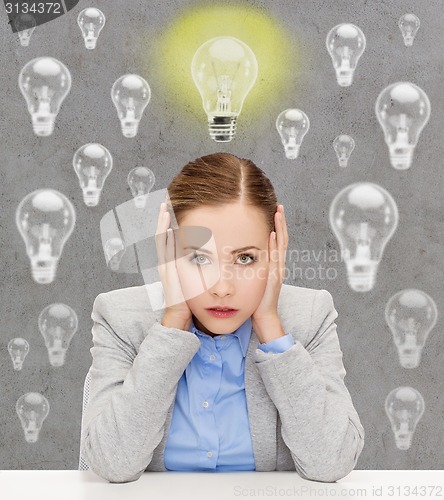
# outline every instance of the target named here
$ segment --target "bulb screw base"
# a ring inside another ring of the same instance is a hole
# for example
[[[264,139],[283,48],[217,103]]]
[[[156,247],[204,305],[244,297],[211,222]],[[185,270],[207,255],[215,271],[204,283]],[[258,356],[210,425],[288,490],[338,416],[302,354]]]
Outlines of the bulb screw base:
[[[97,206],[100,200],[100,194],[101,194],[100,190],[95,190],[97,191],[84,191],[83,194],[84,203],[88,206],[92,207],[93,206]]]
[[[348,166],[348,159],[346,158],[340,158],[339,161],[339,165],[340,167],[344,167],[344,168]]]
[[[404,352],[400,351],[399,354],[399,359],[400,363],[403,368],[407,368],[409,369],[418,367],[420,360],[421,356],[421,352],[418,348],[417,350],[411,353],[407,354]]]
[[[139,122],[137,121],[122,121],[121,126],[122,132],[124,136],[129,138],[134,137],[137,135]]]
[[[237,116],[213,116],[208,119],[209,134],[212,139],[217,142],[230,142],[235,135],[237,127]]]
[[[298,145],[294,146],[290,146],[286,145],[285,148],[285,154],[287,159],[295,159],[298,157],[299,153],[300,146]]]
[[[33,118],[33,129],[35,134],[39,136],[49,136],[53,133],[54,127],[54,120],[51,119],[51,117],[42,117],[38,118]]]
[[[412,165],[413,153],[413,147],[412,149],[404,147],[400,153],[398,148],[398,152],[394,153],[395,152],[390,152],[390,162],[393,168],[400,170],[404,170],[408,169]]]
[[[339,86],[346,87],[351,85],[353,81],[353,73],[350,69],[350,71],[338,71],[336,74],[337,78],[337,82]]]
[[[35,282],[42,284],[48,284],[53,282],[55,278],[57,265],[57,261],[48,260],[44,261],[37,258],[32,264],[32,276]]]
[[[94,38],[85,38],[85,47],[90,50],[95,49],[96,45],[96,39]]]
[[[366,292],[372,290],[374,286],[375,282],[375,278],[376,272],[372,270],[369,272],[361,273],[356,273],[356,272],[348,274],[348,283],[351,289],[358,292]]]

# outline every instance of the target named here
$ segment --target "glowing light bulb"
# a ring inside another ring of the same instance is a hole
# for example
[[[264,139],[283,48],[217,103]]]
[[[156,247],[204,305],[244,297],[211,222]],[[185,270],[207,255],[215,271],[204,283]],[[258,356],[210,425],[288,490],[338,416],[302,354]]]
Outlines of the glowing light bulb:
[[[74,207],[65,195],[55,190],[49,189],[40,189],[30,193],[23,198],[16,211],[16,224],[26,246],[26,250],[30,260],[33,279],[38,283],[46,284],[52,282],[55,278],[57,266],[65,244],[72,232],[75,224],[76,216]]]
[[[194,55],[191,66],[192,77],[197,88],[200,93],[204,110],[207,114],[210,137],[217,142],[228,142],[232,140],[236,132],[236,123],[246,97],[257,79],[258,67],[256,58],[252,50],[242,41],[232,37],[224,37],[211,38],[200,46]]]
[[[32,117],[33,129],[35,134],[39,136],[47,136],[51,135],[54,129],[54,123],[63,101],[69,92],[71,87],[71,76],[67,67],[62,63],[56,59],[51,57],[39,57],[28,62],[21,70],[19,76],[19,87],[27,103],[28,110]]]
[[[377,184],[365,182],[358,182],[345,187],[336,195],[331,204],[329,214],[330,225],[341,246],[341,255],[346,264],[349,286],[354,290],[360,292],[367,292],[373,288],[379,263],[383,255],[384,248],[396,229],[398,222],[398,211],[396,203],[387,191]]]
[[[151,90],[147,81],[138,75],[132,74],[126,74],[116,80],[112,87],[111,94],[112,99],[117,111],[121,124],[122,132],[125,137],[135,137],[138,131],[139,123],[142,117],[143,113],[151,98]]]
[[[136,208],[145,208],[147,195],[155,184],[155,176],[153,172],[149,168],[143,167],[136,167],[130,171],[127,178],[127,182],[131,190],[134,200]]]
[[[50,406],[48,401],[41,393],[30,392],[21,396],[16,403],[16,411],[21,423],[24,432],[24,436],[27,442],[32,443],[37,441],[43,422],[49,414]]]
[[[399,18],[398,25],[401,31],[401,32],[405,46],[412,46],[417,32],[420,26],[420,22],[419,18],[415,15],[411,13],[408,13],[403,15]]]
[[[336,153],[340,167],[347,167],[349,159],[355,147],[355,143],[352,137],[348,135],[339,135],[334,139],[333,143],[333,147]]]
[[[438,312],[436,304],[430,296],[421,290],[413,289],[405,289],[393,295],[389,300],[386,306],[385,313],[385,319],[392,332],[394,342],[398,350],[400,364],[405,368],[415,368],[419,365],[423,348],[430,332],[436,324]]]
[[[18,338],[11,339],[8,344],[8,351],[10,355],[11,359],[13,363],[14,370],[19,371],[22,369],[24,361],[29,351],[29,344],[24,338],[16,337]]]
[[[397,82],[386,87],[378,96],[375,107],[375,112],[385,136],[385,140],[388,145],[391,165],[396,169],[405,170],[411,166],[414,150],[417,144],[420,134],[430,117],[430,101],[424,91],[414,84],[409,82]]]
[[[106,21],[105,16],[99,9],[90,7],[82,10],[79,14],[77,19],[78,25],[81,29],[85,44],[86,49],[94,49],[96,45],[99,35],[104,26]]]
[[[65,304],[61,303],[54,303],[44,308],[41,312],[38,319],[38,325],[40,332],[43,336],[48,353],[50,364],[55,367],[59,367],[64,364],[66,354],[73,336],[76,332],[78,328],[78,319],[74,310]]]
[[[36,22],[35,17],[28,13],[19,13],[14,19],[14,24],[15,28],[18,33],[19,38],[21,45],[25,47],[29,46],[30,40],[33,33],[36,27]]]
[[[111,269],[113,271],[118,271],[121,261],[126,250],[126,248],[122,239],[118,237],[112,237],[105,242],[104,251],[107,264]]]
[[[425,404],[422,395],[416,390],[408,386],[401,386],[391,391],[385,401],[385,409],[388,417],[391,423],[392,430],[394,434],[396,445],[398,449],[405,450],[410,448],[413,435],[415,431],[416,427],[424,412]]]
[[[73,158],[73,166],[79,180],[80,187],[82,188],[84,201],[87,206],[97,206],[99,202],[104,183],[111,171],[113,166],[113,160],[111,154],[107,148],[97,143],[88,143],[77,150]]]
[[[326,39],[326,47],[332,59],[333,65],[336,72],[337,83],[341,86],[346,87],[352,84],[355,70],[358,62],[366,47],[366,39],[364,34],[360,28],[350,23],[342,23],[332,28],[329,32]]]
[[[290,159],[294,159],[298,157],[300,146],[304,137],[309,130],[310,124],[308,117],[304,112],[298,109],[286,109],[279,114],[276,121],[276,126],[277,130],[280,135],[282,143],[284,146],[286,158]]]

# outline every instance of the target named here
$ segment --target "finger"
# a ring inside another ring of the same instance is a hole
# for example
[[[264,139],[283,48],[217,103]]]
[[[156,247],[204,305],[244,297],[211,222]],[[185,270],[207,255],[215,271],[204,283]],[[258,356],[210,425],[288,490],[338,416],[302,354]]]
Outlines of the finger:
[[[155,240],[157,253],[158,257],[158,261],[159,265],[165,264],[166,257],[165,252],[166,247],[167,237],[166,231],[169,225],[169,215],[165,208],[165,204],[162,204],[159,214],[157,227],[156,232]]]
[[[287,248],[289,239],[287,226],[285,214],[283,205],[279,205],[281,206],[281,212],[282,218],[281,223],[284,235],[284,239],[285,245]]]

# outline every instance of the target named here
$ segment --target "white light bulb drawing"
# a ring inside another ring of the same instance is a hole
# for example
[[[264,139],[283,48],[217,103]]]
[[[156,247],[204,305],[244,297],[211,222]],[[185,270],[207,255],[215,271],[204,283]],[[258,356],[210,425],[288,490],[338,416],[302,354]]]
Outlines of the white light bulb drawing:
[[[36,27],[36,21],[34,16],[28,13],[19,13],[14,19],[14,24],[15,28],[18,33],[19,38],[21,45],[25,47],[29,46],[30,40],[33,33]]]
[[[355,143],[352,137],[348,135],[339,135],[334,139],[333,143],[333,147],[336,153],[340,167],[347,167],[349,159],[355,147]]]
[[[30,392],[21,396],[16,403],[16,411],[21,423],[24,433],[24,437],[28,443],[32,443],[37,442],[43,422],[49,414],[50,406],[48,401],[42,394],[34,392]]]
[[[107,264],[111,269],[113,271],[118,271],[121,261],[126,250],[126,248],[122,239],[118,237],[114,237],[107,240],[105,244],[104,251]]]
[[[33,278],[37,283],[46,284],[51,283],[55,279],[58,262],[60,258],[65,244],[72,232],[75,224],[76,216],[74,207],[65,195],[53,189],[38,189],[25,196],[20,203],[16,211],[16,224],[26,246],[26,251],[30,260]]]
[[[131,190],[132,195],[133,195],[136,208],[145,208],[147,195],[155,184],[155,176],[153,172],[149,168],[143,167],[136,167],[130,171],[127,178],[127,182]]]
[[[8,351],[10,355],[11,359],[13,363],[14,370],[19,371],[22,369],[24,361],[30,349],[29,344],[26,340],[20,337],[16,337],[18,338],[11,339],[8,344]]]
[[[401,386],[391,391],[385,401],[385,409],[393,431],[397,448],[402,450],[406,450],[410,448],[412,440],[416,427],[424,412],[425,404],[422,395],[416,390],[408,386]]]
[[[86,49],[95,49],[98,37],[106,22],[105,16],[101,10],[91,7],[82,10],[79,14],[77,20],[78,25],[81,29]]]
[[[431,108],[429,98],[423,90],[411,82],[398,82],[388,86],[379,94],[375,106],[375,112],[385,136],[385,140],[389,150],[391,164],[395,169],[404,170],[409,168],[412,163],[413,153],[418,141],[421,131],[429,120]]]
[[[210,39],[201,45],[194,55],[191,65],[191,71],[194,82],[201,96],[204,110],[207,114],[210,137],[217,142],[228,142],[232,140],[236,132],[238,117],[242,109],[245,98],[255,83],[258,72],[258,65],[255,55],[248,45],[237,38],[222,36]]]
[[[117,79],[112,87],[111,94],[112,100],[116,108],[121,125],[122,132],[124,136],[130,138],[136,136],[138,131],[139,123],[142,117],[143,113],[151,98],[151,90],[147,81],[139,75],[131,74],[126,74]]]
[[[100,144],[96,143],[88,143],[78,149],[74,155],[73,160],[73,166],[79,180],[80,187],[82,188],[84,203],[88,206],[97,206],[100,200],[101,193],[106,179],[112,170],[113,164],[112,156],[108,149]]]
[[[398,350],[400,364],[405,368],[415,368],[419,365],[423,348],[430,332],[436,324],[438,313],[436,304],[430,296],[421,290],[413,289],[405,289],[394,294],[389,300],[386,306],[385,313],[385,319],[392,333],[394,342]]]
[[[405,46],[412,46],[417,32],[420,26],[420,22],[419,18],[415,15],[411,13],[406,13],[399,18],[398,25],[401,31],[401,32]]]
[[[71,76],[67,67],[62,63],[56,59],[51,57],[39,57],[28,62],[22,69],[19,75],[19,87],[27,103],[28,110],[32,117],[33,129],[35,134],[39,136],[48,136],[52,134],[54,129],[55,120],[60,109],[62,103],[70,91],[71,85]]]
[[[329,214],[330,225],[341,246],[341,256],[346,264],[349,287],[355,291],[360,292],[370,291],[374,286],[377,272],[386,244],[392,236],[398,224],[398,211],[396,203],[387,191],[377,184],[365,182],[358,182],[345,187],[336,195],[331,204]]]
[[[276,122],[276,127],[284,146],[285,154],[287,159],[296,159],[299,153],[300,147],[304,137],[308,131],[310,126],[310,122],[308,117],[304,112],[299,109],[294,109],[290,108],[283,111],[278,115]]]
[[[326,47],[331,57],[336,74],[337,82],[340,86],[346,87],[352,84],[357,64],[365,49],[366,45],[366,39],[364,34],[360,28],[350,23],[342,23],[332,28],[329,32],[326,39]]]
[[[54,303],[44,308],[41,312],[38,319],[38,325],[40,332],[43,336],[48,353],[50,364],[54,367],[59,367],[64,365],[66,354],[73,336],[76,332],[78,328],[78,319],[74,310],[66,304],[60,303]]]

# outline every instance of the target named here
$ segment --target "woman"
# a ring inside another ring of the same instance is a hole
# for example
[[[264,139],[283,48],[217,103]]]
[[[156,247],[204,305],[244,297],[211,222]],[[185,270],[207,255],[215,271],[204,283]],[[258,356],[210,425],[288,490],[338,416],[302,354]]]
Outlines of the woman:
[[[355,466],[364,444],[364,431],[344,381],[345,371],[334,321],[337,316],[330,292],[283,284],[288,236],[283,206],[278,204],[273,186],[262,170],[252,162],[227,153],[218,153],[197,159],[187,164],[168,186],[169,203],[160,207],[156,237],[156,247],[161,281],[144,286],[132,287],[99,294],[93,305],[93,337],[90,397],[82,425],[81,453],[92,470],[112,483],[136,481],[144,471],[295,470],[303,478],[330,483],[347,475]],[[155,311],[146,291],[150,297],[160,298],[164,307]],[[174,231],[169,226],[173,215],[179,227]],[[215,308],[230,308],[231,312],[216,312]]]

